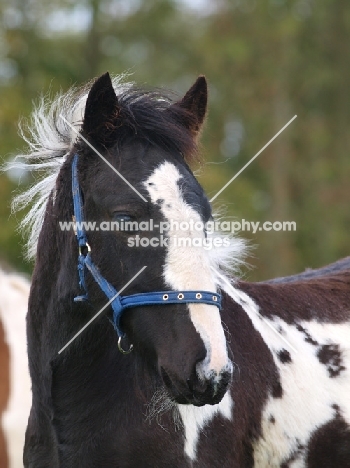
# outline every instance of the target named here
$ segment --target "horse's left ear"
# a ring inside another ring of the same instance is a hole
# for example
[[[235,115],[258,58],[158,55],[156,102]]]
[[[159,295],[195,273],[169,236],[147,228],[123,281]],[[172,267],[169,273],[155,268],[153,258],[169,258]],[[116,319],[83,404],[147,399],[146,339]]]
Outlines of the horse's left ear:
[[[113,143],[113,134],[115,131],[119,110],[118,109],[118,102],[109,73],[108,72],[97,78],[91,88],[87,98],[83,123],[82,128],[82,134],[93,144],[100,144],[106,147]]]
[[[207,107],[208,90],[207,86],[207,82],[205,76],[201,75],[187,92],[183,98],[175,104],[188,111],[188,118],[185,124],[189,129],[195,136],[199,133],[202,127],[206,115]]]

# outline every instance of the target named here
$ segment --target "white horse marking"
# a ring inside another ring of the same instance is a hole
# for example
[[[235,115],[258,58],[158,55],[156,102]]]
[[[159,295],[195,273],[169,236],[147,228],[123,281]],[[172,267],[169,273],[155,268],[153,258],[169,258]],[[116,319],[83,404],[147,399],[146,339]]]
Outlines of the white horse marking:
[[[6,438],[9,461],[9,468],[18,468],[23,465],[22,461],[22,457],[24,442],[24,437],[31,405],[31,386],[28,368],[25,318],[27,311],[28,296],[30,287],[29,282],[19,275],[11,274],[8,275],[0,271],[0,319],[3,325],[5,334],[5,338],[10,350],[10,398],[8,406],[6,410],[3,414],[1,423]]]
[[[210,423],[217,414],[228,420],[232,420],[233,401],[228,390],[224,396],[220,403],[216,405],[206,405],[202,407],[196,407],[192,405],[178,405],[178,409],[183,423],[185,434],[185,452],[189,458],[193,461],[197,458],[197,446],[200,434],[204,427]]]
[[[167,161],[158,166],[144,184],[149,193],[152,203],[157,204],[157,200],[166,200],[159,206],[165,219],[170,224],[167,233],[169,241],[164,268],[164,280],[173,290],[201,290],[216,291],[216,286],[211,268],[211,258],[207,251],[193,244],[193,239],[205,239],[204,232],[191,229],[177,229],[181,222],[187,222],[187,225],[202,221],[198,212],[185,202],[178,182],[182,177],[177,168]],[[197,369],[200,378],[209,378],[215,376],[219,377],[222,372],[231,370],[232,365],[228,357],[226,342],[219,310],[214,306],[203,304],[188,304],[190,317],[195,328],[201,337],[206,348],[207,354],[204,362],[199,365]],[[177,243],[179,238],[189,240],[181,244]]]

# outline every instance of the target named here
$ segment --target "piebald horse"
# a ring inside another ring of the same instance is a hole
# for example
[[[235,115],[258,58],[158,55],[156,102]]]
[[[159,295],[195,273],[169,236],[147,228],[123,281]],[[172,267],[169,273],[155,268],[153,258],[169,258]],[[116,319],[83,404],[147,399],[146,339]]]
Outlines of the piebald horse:
[[[32,382],[33,400],[26,435],[23,464],[28,468],[177,467],[223,468],[274,467],[344,468],[350,466],[350,270],[332,271],[325,275],[256,284],[240,281],[234,272],[243,262],[244,242],[206,228],[213,217],[211,205],[189,166],[198,155],[197,140],[206,114],[207,86],[205,78],[200,76],[183,98],[174,101],[163,92],[140,89],[105,74],[84,88],[71,91],[36,111],[27,167],[47,171],[45,176],[18,199],[19,207],[36,200],[23,223],[29,230],[29,255],[36,257],[27,318],[29,364]]]
[[[28,366],[27,353],[25,318],[27,310],[30,285],[27,279],[15,273],[6,273],[0,270],[0,423],[0,468],[18,468],[22,466],[24,436],[31,404],[31,389]]]

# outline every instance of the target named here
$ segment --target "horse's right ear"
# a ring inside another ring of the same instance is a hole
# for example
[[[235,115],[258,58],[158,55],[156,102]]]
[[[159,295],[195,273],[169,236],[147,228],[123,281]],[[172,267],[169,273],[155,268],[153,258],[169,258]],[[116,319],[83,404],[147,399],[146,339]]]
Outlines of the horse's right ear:
[[[82,131],[83,136],[93,143],[99,144],[106,147],[113,143],[113,134],[115,130],[119,111],[118,102],[109,73],[108,72],[97,78],[92,86],[88,95],[86,103]]]

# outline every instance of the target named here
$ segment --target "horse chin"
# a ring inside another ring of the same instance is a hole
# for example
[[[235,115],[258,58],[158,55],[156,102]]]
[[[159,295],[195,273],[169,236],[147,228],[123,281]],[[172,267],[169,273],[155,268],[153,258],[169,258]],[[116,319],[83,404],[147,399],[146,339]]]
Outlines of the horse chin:
[[[172,396],[172,397],[177,404],[186,405],[192,405],[197,407],[201,407],[205,405],[215,405],[219,403],[222,399],[224,395],[226,392],[224,394],[220,395],[218,395],[209,399],[194,397],[196,396],[189,397],[187,398],[182,395]]]

